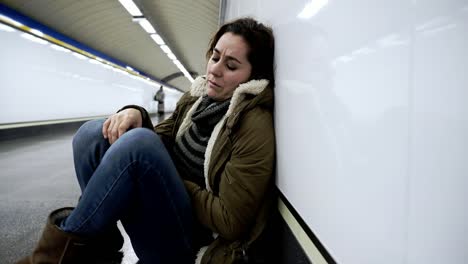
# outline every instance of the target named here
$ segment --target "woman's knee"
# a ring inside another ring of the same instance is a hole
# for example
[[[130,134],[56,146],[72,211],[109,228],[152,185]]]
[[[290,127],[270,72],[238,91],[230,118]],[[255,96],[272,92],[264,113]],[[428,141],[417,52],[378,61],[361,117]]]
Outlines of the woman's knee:
[[[130,147],[134,147],[138,149],[141,149],[146,147],[151,148],[157,147],[163,145],[161,140],[157,134],[153,131],[149,129],[145,128],[135,128],[128,131],[121,136],[118,141],[121,140],[126,145]]]
[[[134,159],[141,161],[159,159],[167,155],[167,151],[159,136],[153,131],[149,129],[145,128],[135,128],[130,130],[125,133],[115,142],[111,148],[112,152],[117,152],[121,154],[125,154],[130,155]]]
[[[73,142],[72,142],[74,150],[76,148],[93,145],[92,144],[93,142],[97,140],[105,140],[102,133],[102,127],[105,120],[103,119],[99,119],[95,120],[91,120],[86,122],[78,129],[73,138]]]

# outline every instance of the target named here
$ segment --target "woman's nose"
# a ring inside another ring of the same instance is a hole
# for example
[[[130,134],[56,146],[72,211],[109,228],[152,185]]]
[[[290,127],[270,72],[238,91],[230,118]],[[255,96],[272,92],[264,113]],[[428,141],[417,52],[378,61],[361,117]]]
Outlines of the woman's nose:
[[[210,73],[218,77],[222,75],[221,63],[219,61],[214,63],[213,63],[210,68]]]

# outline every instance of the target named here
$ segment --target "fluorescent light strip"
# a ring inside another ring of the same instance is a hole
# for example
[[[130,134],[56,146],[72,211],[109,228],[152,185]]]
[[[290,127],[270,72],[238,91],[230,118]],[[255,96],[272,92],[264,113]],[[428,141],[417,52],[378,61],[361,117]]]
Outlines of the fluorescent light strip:
[[[148,33],[149,33],[151,38],[158,44],[163,51],[176,65],[192,83],[194,80],[182,64],[178,61],[176,57],[172,52],[170,48],[166,45],[164,41],[159,34],[156,34],[156,31],[149,21],[145,18],[144,18],[143,14],[137,6],[132,0],[118,0],[125,8],[129,12],[132,17],[132,20],[139,23],[142,28]],[[179,63],[175,63],[176,60]]]
[[[177,58],[173,53],[169,53],[166,55],[170,58],[169,59],[173,60],[177,60]]]
[[[157,43],[155,44],[161,45],[165,45],[165,43],[159,34],[151,34],[150,37]]]
[[[119,0],[119,1],[129,13],[133,16],[141,16],[143,15],[140,10],[132,0]]]
[[[184,75],[187,79],[189,79],[190,82],[193,82],[194,80],[192,76],[190,74],[185,68],[179,60],[173,60],[173,62],[177,67]]]
[[[177,64],[176,63],[177,68],[181,71],[184,71],[185,70],[184,66],[180,64],[181,65]]]
[[[192,76],[190,74],[182,64],[172,52],[168,46],[166,45],[160,45],[160,48],[165,52],[169,59],[171,59],[173,62],[177,67],[184,75],[190,82],[193,82],[194,80]]]
[[[156,32],[154,28],[147,19],[144,18],[144,19],[139,20],[139,23],[142,28],[148,33],[151,34],[155,34]]]
[[[169,54],[167,53],[172,53],[172,52],[168,46],[166,45],[161,45],[160,47],[163,51],[164,53]]]
[[[177,67],[184,75],[189,81],[193,83],[194,79],[193,78],[190,74],[182,64],[175,56],[172,52],[171,53],[167,53],[167,55]],[[160,47],[163,49],[164,52],[163,46]],[[171,50],[167,47],[166,45],[167,49]]]

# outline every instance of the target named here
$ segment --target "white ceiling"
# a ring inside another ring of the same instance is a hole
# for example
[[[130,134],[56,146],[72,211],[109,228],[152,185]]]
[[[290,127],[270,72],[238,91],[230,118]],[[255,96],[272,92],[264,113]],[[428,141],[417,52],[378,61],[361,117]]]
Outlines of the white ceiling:
[[[94,49],[118,60],[157,79],[161,80],[180,71],[143,29],[138,23],[132,22],[132,17],[121,4],[118,0],[0,0],[1,3],[51,28],[60,33]],[[135,3],[185,67],[194,77],[205,72],[205,55],[209,40],[217,29],[220,15],[220,0],[134,0]],[[189,88],[190,82],[182,75],[166,83],[185,91]]]

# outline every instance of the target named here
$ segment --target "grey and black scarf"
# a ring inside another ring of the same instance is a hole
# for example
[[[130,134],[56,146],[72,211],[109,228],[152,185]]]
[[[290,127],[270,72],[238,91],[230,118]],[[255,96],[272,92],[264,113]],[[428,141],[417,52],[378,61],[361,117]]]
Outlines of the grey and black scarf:
[[[175,161],[178,171],[184,179],[190,180],[195,182],[201,186],[205,186],[204,175],[204,170],[205,150],[214,127],[225,114],[229,106],[230,100],[222,101],[221,102],[215,101],[207,96],[205,96],[196,110],[191,117],[192,125],[176,140],[176,144],[174,146]]]

